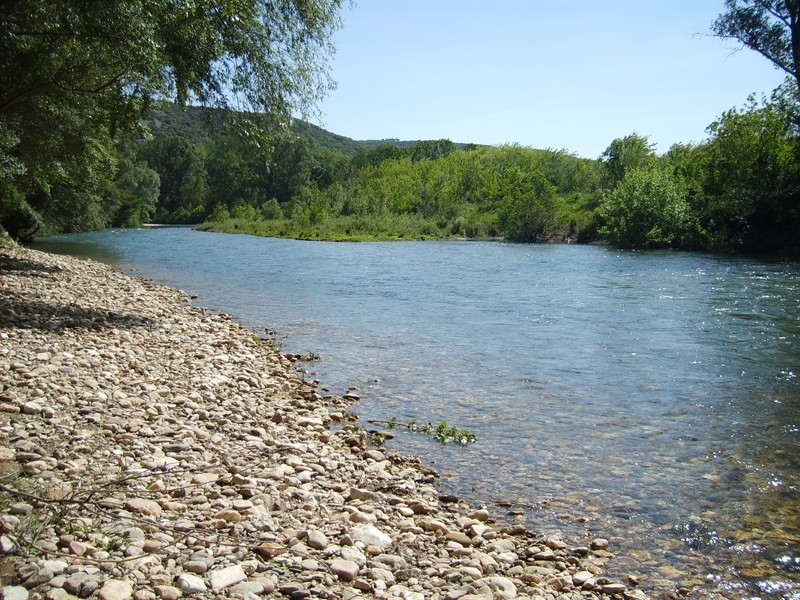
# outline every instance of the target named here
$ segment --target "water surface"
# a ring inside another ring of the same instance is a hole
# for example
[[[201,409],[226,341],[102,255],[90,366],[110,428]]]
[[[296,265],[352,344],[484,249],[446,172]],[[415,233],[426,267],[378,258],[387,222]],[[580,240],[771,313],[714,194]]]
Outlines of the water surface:
[[[615,555],[602,568],[617,578],[639,573],[645,590],[655,595],[686,586],[699,598],[720,592],[731,597],[800,598],[800,323],[800,266],[792,263],[669,252],[633,253],[589,246],[531,245],[472,242],[334,244],[213,234],[178,227],[62,236],[35,245],[42,249],[87,255],[199,296],[198,303],[232,314],[258,332],[277,330],[284,350],[317,353],[323,358],[307,368],[336,394],[356,386],[362,398],[356,409],[363,419],[447,421],[475,432],[479,442],[464,448],[440,445],[421,435],[400,434],[391,447],[418,454],[442,472],[442,487],[478,504],[516,502],[514,514],[495,504],[496,515],[522,520],[535,531],[562,531],[570,543],[584,546],[591,537],[609,537]]]

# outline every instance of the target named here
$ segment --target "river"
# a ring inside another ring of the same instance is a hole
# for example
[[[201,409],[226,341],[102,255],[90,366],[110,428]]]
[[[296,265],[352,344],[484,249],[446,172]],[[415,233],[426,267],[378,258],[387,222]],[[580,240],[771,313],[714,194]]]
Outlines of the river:
[[[357,387],[361,399],[354,408],[361,418],[447,422],[474,432],[478,442],[467,446],[441,445],[426,436],[399,431],[389,448],[419,455],[441,473],[441,488],[540,532],[561,531],[570,544],[585,545],[595,536],[610,539],[613,553],[602,569],[616,578],[638,573],[644,590],[656,596],[681,587],[692,588],[692,597],[800,598],[800,264],[680,252],[624,252],[592,246],[506,244],[495,242],[324,243],[207,233],[183,228],[146,228],[54,237],[34,244],[34,248],[91,257],[198,296],[196,303],[230,314],[259,333],[273,329],[284,351],[319,354],[321,359],[303,366],[333,394]]]

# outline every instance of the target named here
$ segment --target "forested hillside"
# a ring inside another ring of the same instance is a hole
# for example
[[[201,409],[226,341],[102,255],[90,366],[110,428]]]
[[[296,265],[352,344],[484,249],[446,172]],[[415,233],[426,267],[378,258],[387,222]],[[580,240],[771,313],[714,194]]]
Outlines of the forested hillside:
[[[417,142],[357,142],[301,122],[278,137],[272,147],[258,149],[220,131],[203,136],[192,130],[209,120],[193,108],[185,111],[168,110],[151,139],[130,144],[133,161],[155,172],[161,184],[149,218],[161,222],[203,223],[201,227],[222,231],[333,240],[397,239],[500,238],[523,242],[562,241],[608,243],[627,248],[669,248],[797,254],[800,243],[798,136],[793,103],[778,95],[770,101],[749,100],[744,106],[726,111],[708,129],[708,139],[700,145],[676,145],[658,156],[646,136],[634,133],[611,141],[604,154],[596,160],[581,158],[562,150],[535,149],[513,145],[494,147],[457,145],[446,139]]]
[[[0,198],[0,225],[18,240],[59,232],[135,226],[147,221],[196,224],[222,231],[336,240],[391,239],[500,238],[522,242],[563,241],[608,243],[627,248],[669,248],[800,255],[800,138],[798,100],[800,81],[795,54],[800,13],[795,2],[756,3],[743,0],[729,0],[714,27],[717,35],[736,39],[760,52],[790,76],[770,99],[752,99],[719,115],[700,145],[677,144],[659,156],[645,134],[622,132],[597,159],[582,158],[560,149],[536,149],[515,145],[488,147],[441,140],[359,142],[293,118],[331,89],[324,63],[338,19],[339,0],[296,0],[277,12],[264,3],[251,0],[193,8],[178,16],[167,1],[116,3],[30,3],[12,0],[0,15]],[[230,97],[247,110],[232,110]],[[284,38],[304,41],[284,45]]]

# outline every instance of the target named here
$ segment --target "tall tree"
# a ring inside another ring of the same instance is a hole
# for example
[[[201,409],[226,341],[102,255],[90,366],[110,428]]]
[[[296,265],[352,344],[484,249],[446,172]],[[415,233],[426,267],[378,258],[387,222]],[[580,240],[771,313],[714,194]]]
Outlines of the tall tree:
[[[654,145],[650,143],[647,137],[634,133],[622,138],[618,138],[613,141],[600,157],[600,162],[605,166],[608,179],[609,187],[613,188],[622,181],[627,171],[651,165],[657,161],[654,150]]]
[[[64,169],[64,163],[85,152],[87,144],[96,147],[90,140],[113,138],[119,130],[135,128],[142,113],[154,99],[239,108],[272,123],[287,124],[293,111],[306,112],[333,86],[327,75],[327,58],[332,54],[331,35],[339,25],[338,11],[342,0],[119,0],[4,0],[0,5],[0,190],[4,199],[51,193],[51,183]],[[242,130],[252,136],[260,129],[243,124]]]
[[[712,31],[719,37],[736,39],[749,48],[756,51],[772,62],[775,67],[784,71],[793,78],[800,92],[800,0],[725,0],[725,11],[712,23]]]

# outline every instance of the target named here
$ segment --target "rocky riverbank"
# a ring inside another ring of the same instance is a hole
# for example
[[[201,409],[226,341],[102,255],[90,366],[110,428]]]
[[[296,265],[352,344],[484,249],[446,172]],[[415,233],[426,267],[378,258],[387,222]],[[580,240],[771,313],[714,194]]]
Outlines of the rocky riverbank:
[[[0,248],[0,579],[3,598],[69,598],[136,599],[289,597],[433,599],[646,597],[631,584],[605,579],[592,561],[607,554],[607,542],[597,539],[585,547],[569,547],[559,536],[540,537],[522,527],[496,524],[488,510],[466,505],[437,491],[435,474],[410,457],[386,453],[368,433],[347,419],[351,397],[330,397],[295,371],[291,359],[225,316],[194,308],[185,293],[118,273],[105,265],[18,248]]]

